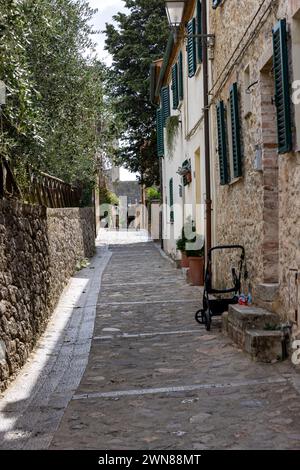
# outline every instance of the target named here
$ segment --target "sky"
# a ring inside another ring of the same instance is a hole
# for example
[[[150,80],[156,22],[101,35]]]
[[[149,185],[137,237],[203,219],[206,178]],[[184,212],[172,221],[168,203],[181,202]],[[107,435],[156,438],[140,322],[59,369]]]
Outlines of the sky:
[[[103,31],[105,28],[105,24],[112,22],[112,18],[116,13],[121,12],[126,12],[123,0],[89,0],[90,7],[94,9],[98,9],[98,11],[95,15],[92,22],[95,30]],[[98,43],[96,48],[98,56],[109,66],[111,65],[112,61],[111,57],[108,52],[104,50],[105,40],[105,34],[99,34],[93,36],[93,40]],[[121,167],[120,174],[120,179],[123,181],[136,180],[136,175],[131,173],[125,169]]]
[[[123,0],[89,0],[90,7],[94,9],[98,9],[98,11],[95,15],[93,20],[93,24],[96,30],[104,31],[105,27],[105,24],[112,22],[112,16],[120,11],[124,12],[126,11]],[[105,38],[105,34],[99,34],[92,37],[97,43],[97,50],[98,54],[107,65],[111,65],[111,58],[108,53],[104,49]]]

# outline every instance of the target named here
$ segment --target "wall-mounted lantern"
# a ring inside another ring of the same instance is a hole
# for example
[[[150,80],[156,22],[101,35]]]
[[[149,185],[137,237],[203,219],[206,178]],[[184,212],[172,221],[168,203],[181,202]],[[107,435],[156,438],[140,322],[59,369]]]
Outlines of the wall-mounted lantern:
[[[172,29],[175,30],[180,26],[183,16],[184,9],[185,5],[185,1],[171,0],[166,0],[165,2],[165,6],[167,14],[169,24]]]
[[[176,42],[179,36],[180,27],[183,19],[183,15],[185,6],[188,0],[183,1],[173,0],[165,0],[165,6],[167,14],[168,22],[173,34],[175,42]],[[211,50],[214,46],[214,40],[215,36],[211,34],[194,34],[190,35],[183,32],[183,38],[201,38],[203,42],[206,40],[206,43]],[[210,43],[207,42],[210,41]]]

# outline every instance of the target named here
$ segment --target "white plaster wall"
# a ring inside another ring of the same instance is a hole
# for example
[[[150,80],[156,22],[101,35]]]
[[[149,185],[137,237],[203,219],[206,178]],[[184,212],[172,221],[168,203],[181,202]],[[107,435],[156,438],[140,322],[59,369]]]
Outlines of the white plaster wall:
[[[174,150],[171,155],[168,154],[165,130],[165,156],[163,160],[163,198],[165,206],[163,213],[164,250],[175,259],[180,258],[180,253],[176,252],[176,240],[180,237],[182,227],[187,216],[191,215],[194,221],[198,220],[197,227],[197,231],[204,235],[204,212],[203,207],[196,207],[196,203],[197,185],[200,184],[201,192],[201,202],[204,203],[205,199],[205,170],[204,147],[204,135],[202,118],[203,112],[203,81],[202,64],[198,65],[195,77],[188,78],[186,45],[183,41],[181,49],[183,56],[183,67],[184,99],[181,103],[178,110],[172,110],[173,100],[171,86],[171,74],[168,78],[170,89],[171,115],[179,115],[181,120],[177,137],[174,143]],[[190,159],[192,167],[192,182],[187,186],[183,187],[182,177],[176,173],[178,169],[186,159]],[[174,224],[170,224],[169,203],[169,184],[170,178],[173,178],[175,217]],[[196,171],[195,153],[200,149],[200,181],[195,181]],[[183,197],[179,196],[179,187],[181,184],[183,188]],[[196,216],[197,209],[199,216]]]

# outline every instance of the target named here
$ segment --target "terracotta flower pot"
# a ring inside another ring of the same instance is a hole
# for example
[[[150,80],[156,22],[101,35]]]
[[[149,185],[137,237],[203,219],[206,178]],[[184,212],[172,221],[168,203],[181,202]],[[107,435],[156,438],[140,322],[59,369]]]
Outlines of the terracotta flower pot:
[[[189,260],[185,252],[181,252],[181,268],[189,268]]]
[[[192,285],[197,286],[203,286],[204,284],[204,257],[188,257],[189,263],[189,278]]]

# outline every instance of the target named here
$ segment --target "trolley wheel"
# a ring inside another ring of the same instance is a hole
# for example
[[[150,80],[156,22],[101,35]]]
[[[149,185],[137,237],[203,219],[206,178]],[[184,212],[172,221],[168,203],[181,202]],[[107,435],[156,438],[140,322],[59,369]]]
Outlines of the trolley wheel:
[[[211,327],[211,315],[209,310],[207,310],[204,315],[205,315],[205,326],[207,331],[210,331]]]
[[[203,325],[204,323],[205,325],[205,313],[203,309],[201,309],[197,311],[195,315],[195,319],[198,323]]]
[[[199,325],[204,325],[206,324],[205,311],[204,309],[203,311],[203,307],[200,311],[199,309],[197,313],[196,311],[195,318],[195,320],[199,323],[201,324]]]

